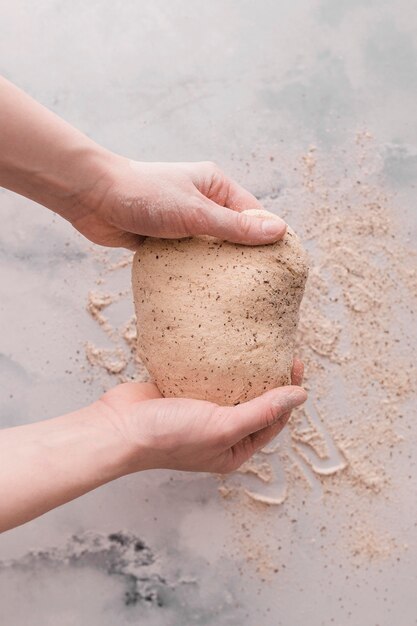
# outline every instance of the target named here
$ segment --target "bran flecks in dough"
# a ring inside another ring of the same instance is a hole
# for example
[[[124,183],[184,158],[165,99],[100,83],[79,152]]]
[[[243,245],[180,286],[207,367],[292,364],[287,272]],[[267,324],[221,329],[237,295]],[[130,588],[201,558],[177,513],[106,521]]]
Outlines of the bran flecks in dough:
[[[133,264],[133,287],[138,329],[138,353],[161,392],[166,397],[189,397],[231,405],[251,399],[272,388],[290,383],[290,374],[300,305],[308,272],[306,254],[297,236],[289,227],[283,239],[271,245],[247,246],[230,243],[207,237],[198,237],[175,240],[147,238],[136,253]],[[272,215],[268,212],[250,211],[258,216]]]

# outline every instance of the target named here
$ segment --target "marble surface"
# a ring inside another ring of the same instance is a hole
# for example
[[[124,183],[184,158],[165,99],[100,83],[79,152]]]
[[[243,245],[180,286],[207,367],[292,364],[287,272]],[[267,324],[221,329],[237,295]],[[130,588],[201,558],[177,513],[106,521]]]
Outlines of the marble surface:
[[[415,185],[417,170],[417,5],[410,0],[284,0],[140,1],[20,0],[12,2],[0,2],[0,72],[106,147],[140,160],[214,160],[278,212],[294,187],[288,168],[314,143],[322,155],[341,154],[360,128],[367,129],[375,139],[379,178],[401,209],[393,215],[405,241],[416,241]],[[410,626],[416,623],[417,546],[415,489],[416,477],[415,397],[403,401],[404,420],[398,430],[403,442],[394,451],[376,450],[393,474],[394,488],[382,498],[371,494],[355,495],[361,509],[386,523],[394,549],[356,559],[339,549],[341,529],[349,510],[335,498],[324,507],[325,478],[314,481],[314,488],[267,511],[236,509],[219,495],[216,477],[156,471],[121,479],[0,537],[0,623],[8,626],[39,625],[45,626],[146,624],[158,626],[212,625],[279,626],[309,625]],[[27,200],[0,190],[2,225],[0,236],[0,425],[5,426],[27,423],[69,411],[90,402],[115,380],[90,367],[85,358],[85,341],[104,347],[113,345],[86,311],[87,296],[101,277],[107,290],[123,293],[129,289],[129,267],[111,271],[108,264],[121,258],[119,251],[104,257],[62,220]],[[109,314],[116,327],[133,315],[131,299],[125,295]],[[285,216],[297,226],[297,207],[291,206]],[[343,406],[344,381],[338,378],[336,395]],[[248,489],[256,485],[256,477],[238,477]],[[411,328],[416,312],[404,311]],[[400,338],[400,349],[407,353],[411,346]],[[280,496],[279,480],[271,489]],[[314,240],[308,250],[315,255]]]

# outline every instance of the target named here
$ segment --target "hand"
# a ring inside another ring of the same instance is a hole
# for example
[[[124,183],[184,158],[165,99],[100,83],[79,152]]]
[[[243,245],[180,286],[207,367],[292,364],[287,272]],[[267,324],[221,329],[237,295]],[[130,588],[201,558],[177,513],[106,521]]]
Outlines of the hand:
[[[271,243],[283,237],[286,226],[280,218],[265,219],[241,213],[246,209],[263,209],[254,196],[230,179],[212,162],[184,163],[149,163],[130,161],[106,150],[46,109],[6,80],[0,77],[0,106],[2,113],[0,121],[0,185],[30,198],[63,216],[91,241],[105,246],[136,248],[144,236],[175,238],[196,235],[210,235],[233,242],[250,245]]]
[[[253,400],[237,406],[222,407],[210,402],[187,399],[163,399],[155,385],[150,383],[124,383],[105,393],[99,402],[107,408],[107,412],[101,411],[112,423],[118,435],[130,449],[125,473],[154,468],[166,468],[180,470],[225,473],[235,470],[256,452],[268,444],[283,428],[289,419],[291,410],[306,401],[306,392],[298,386],[287,386],[272,390]],[[298,385],[302,382],[303,364],[295,359],[292,375],[293,384]]]
[[[245,209],[263,209],[262,205],[254,196],[225,175],[216,165],[210,162],[184,163],[145,163],[132,161],[111,155],[92,189],[83,192],[79,200],[78,210],[73,213],[72,224],[89,239],[98,244],[109,246],[121,246],[133,249],[137,248],[142,236],[150,236],[168,238],[178,238],[194,235],[210,235],[232,242],[251,245],[273,243],[284,236],[286,223],[278,217],[267,219],[241,214]]]
[[[307,393],[298,386],[287,386],[272,390],[249,402],[233,407],[221,407],[209,402],[185,399],[162,399],[154,384],[127,383],[114,388],[93,404],[69,414],[17,427],[0,430],[0,532],[17,526],[125,474],[155,468],[226,473],[236,469],[253,454],[264,446],[281,431],[289,417],[291,409],[305,401]],[[303,367],[300,361],[294,361],[292,381],[295,385],[301,384]]]

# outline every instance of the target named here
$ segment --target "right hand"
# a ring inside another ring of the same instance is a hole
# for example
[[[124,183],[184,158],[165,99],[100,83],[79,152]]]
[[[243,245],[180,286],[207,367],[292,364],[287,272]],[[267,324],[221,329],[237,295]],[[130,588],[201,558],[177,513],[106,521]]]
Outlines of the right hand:
[[[146,469],[161,468],[189,471],[227,473],[235,470],[256,452],[268,444],[283,428],[289,419],[291,410],[306,400],[306,392],[298,385],[302,382],[303,364],[295,359],[292,375],[294,385],[277,388],[269,391],[257,398],[237,406],[223,407],[210,402],[190,399],[162,398],[156,386],[150,383],[124,383],[105,393],[99,401],[102,410],[114,427],[116,436],[120,438],[127,451],[124,473],[130,473]]]
[[[70,219],[74,227],[95,243],[113,247],[121,246],[136,249],[144,236],[167,238],[179,238],[198,235],[210,235],[224,240],[247,245],[269,244],[282,238],[286,230],[286,223],[276,216],[261,218],[244,214],[247,209],[263,209],[262,205],[253,195],[227,176],[218,166],[210,162],[178,163],[151,163],[132,161],[110,153],[102,162],[94,184],[85,188],[78,198],[78,207],[73,208]]]

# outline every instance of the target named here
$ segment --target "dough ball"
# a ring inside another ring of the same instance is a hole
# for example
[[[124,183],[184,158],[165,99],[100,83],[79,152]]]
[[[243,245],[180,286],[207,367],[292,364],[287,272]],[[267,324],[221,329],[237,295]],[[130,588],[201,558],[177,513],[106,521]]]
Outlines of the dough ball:
[[[132,279],[137,321],[137,351],[164,397],[186,397],[207,400],[224,405],[231,405],[249,400],[272,388],[290,383],[290,375],[300,305],[308,272],[306,253],[294,232],[289,227],[283,240],[270,245],[244,246],[206,237],[196,237],[176,240],[147,238],[135,254]],[[264,211],[246,211],[264,217]]]

